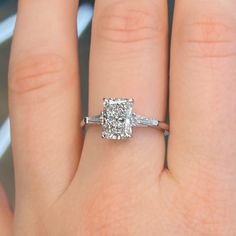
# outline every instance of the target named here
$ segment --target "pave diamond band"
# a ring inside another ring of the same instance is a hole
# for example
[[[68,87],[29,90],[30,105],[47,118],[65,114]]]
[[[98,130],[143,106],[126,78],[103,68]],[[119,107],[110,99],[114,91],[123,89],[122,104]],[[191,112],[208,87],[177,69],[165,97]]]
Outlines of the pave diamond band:
[[[108,139],[112,139],[116,140],[125,139],[132,137],[132,127],[151,127],[159,129],[159,130],[168,132],[168,124],[155,119],[148,118],[135,114],[133,111],[134,100],[125,98],[103,98],[103,110],[101,114],[96,116],[86,117],[82,120],[81,125],[83,127],[86,125],[102,125],[102,137]]]

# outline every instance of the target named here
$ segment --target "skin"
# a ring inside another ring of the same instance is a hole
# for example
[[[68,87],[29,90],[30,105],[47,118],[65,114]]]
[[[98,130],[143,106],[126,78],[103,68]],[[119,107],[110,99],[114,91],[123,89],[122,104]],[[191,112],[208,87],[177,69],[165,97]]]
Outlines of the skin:
[[[135,112],[164,120],[167,108],[167,89],[169,89],[170,129],[168,147],[166,151],[162,132],[152,129],[135,129],[133,139],[123,142],[114,142],[101,139],[99,127],[90,127],[85,137],[79,126],[81,118],[79,74],[77,53],[76,24],[77,2],[70,0],[45,0],[35,1],[19,0],[18,17],[12,48],[9,75],[9,88],[10,112],[16,183],[16,199],[14,217],[6,203],[4,193],[0,193],[0,236],[7,236],[48,236],[88,236],[92,235],[139,236],[173,236],[227,236],[236,235],[236,147],[235,143],[236,123],[236,59],[236,35],[235,0],[176,0],[172,35],[170,63],[170,81],[168,85],[168,50],[167,1],[157,0],[97,0],[93,24],[90,63],[89,98],[89,115],[96,114],[102,110],[102,97],[130,97],[135,99]],[[164,158],[167,150],[168,169],[164,169]]]

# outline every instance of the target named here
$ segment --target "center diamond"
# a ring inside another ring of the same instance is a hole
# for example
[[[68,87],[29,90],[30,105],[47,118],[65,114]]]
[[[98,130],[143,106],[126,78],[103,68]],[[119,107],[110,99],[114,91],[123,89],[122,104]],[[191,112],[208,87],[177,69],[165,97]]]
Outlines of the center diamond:
[[[108,98],[103,100],[103,106],[104,106],[102,114],[102,137],[108,139],[112,139],[116,140],[119,139],[126,139],[131,137],[132,135],[132,115],[133,103],[134,103],[133,99],[114,99]]]

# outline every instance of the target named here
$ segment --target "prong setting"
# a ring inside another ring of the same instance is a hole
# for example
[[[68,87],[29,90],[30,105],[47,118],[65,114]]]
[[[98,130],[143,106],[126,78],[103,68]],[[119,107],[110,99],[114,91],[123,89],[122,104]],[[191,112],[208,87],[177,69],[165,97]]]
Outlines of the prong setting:
[[[103,138],[116,140],[125,139],[132,137],[132,117],[133,103],[134,103],[133,99],[121,98],[115,99],[117,98],[106,98],[102,100],[104,101],[103,102],[102,123],[102,136]]]
[[[131,98],[103,98],[103,111],[98,115],[85,117],[81,122],[81,127],[84,127],[88,125],[102,125],[102,138],[106,139],[115,140],[123,140],[128,139],[132,137],[132,129],[138,127],[149,127],[156,128],[168,134],[169,126],[167,123],[160,121],[156,119],[148,118],[144,116],[138,115],[135,113],[133,111],[134,100]]]

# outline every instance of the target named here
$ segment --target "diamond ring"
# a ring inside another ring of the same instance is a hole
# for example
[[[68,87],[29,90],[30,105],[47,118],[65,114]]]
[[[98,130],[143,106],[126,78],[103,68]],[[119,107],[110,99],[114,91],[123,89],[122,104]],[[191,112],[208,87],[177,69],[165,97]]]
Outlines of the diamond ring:
[[[103,98],[103,110],[101,114],[95,116],[89,117],[84,118],[81,123],[81,127],[88,125],[102,125],[102,137],[106,139],[118,140],[125,139],[132,137],[132,127],[151,127],[158,128],[159,130],[168,132],[168,124],[155,119],[148,118],[135,114],[133,111],[134,100],[125,98]]]

